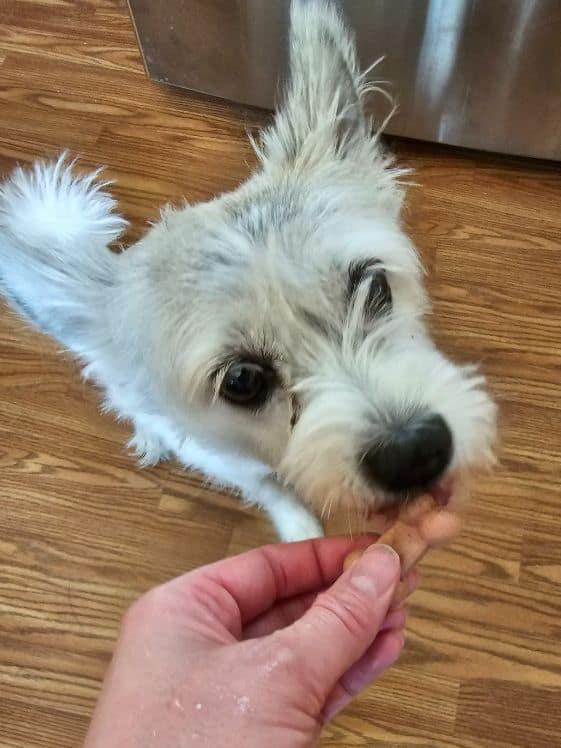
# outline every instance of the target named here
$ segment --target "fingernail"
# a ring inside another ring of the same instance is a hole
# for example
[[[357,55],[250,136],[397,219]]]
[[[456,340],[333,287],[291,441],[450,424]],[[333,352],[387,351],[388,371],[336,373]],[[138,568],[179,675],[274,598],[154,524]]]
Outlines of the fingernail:
[[[375,586],[378,595],[384,594],[389,588],[394,586],[398,579],[400,563],[398,554],[389,546],[381,544],[374,544],[368,548],[361,558],[354,566],[351,581],[356,586],[364,589],[366,581]]]

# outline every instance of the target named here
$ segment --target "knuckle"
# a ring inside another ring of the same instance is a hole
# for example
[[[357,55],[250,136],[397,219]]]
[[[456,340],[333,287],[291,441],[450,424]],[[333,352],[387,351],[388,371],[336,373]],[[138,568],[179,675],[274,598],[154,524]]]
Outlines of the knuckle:
[[[260,657],[264,663],[264,669],[267,674],[276,677],[280,672],[285,673],[292,673],[301,667],[301,660],[294,647],[289,646],[281,632],[277,632],[264,641],[264,647],[260,653]]]
[[[150,590],[131,603],[124,613],[122,620],[121,627],[128,629],[135,628],[148,622],[155,617],[160,615],[164,601],[162,592],[160,586]]]

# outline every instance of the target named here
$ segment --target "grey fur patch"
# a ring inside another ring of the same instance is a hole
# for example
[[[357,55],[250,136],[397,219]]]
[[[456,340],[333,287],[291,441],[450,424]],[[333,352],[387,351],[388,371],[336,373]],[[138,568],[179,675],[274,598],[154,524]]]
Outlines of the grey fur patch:
[[[282,190],[276,189],[265,189],[256,201],[254,194],[245,200],[225,205],[227,212],[237,228],[252,239],[258,239],[273,228],[280,228],[286,223],[299,214],[300,208],[305,197],[301,189],[287,188]]]
[[[301,308],[297,311],[299,316],[305,324],[323,337],[335,340],[340,340],[341,336],[341,330],[335,325],[328,318],[322,317],[308,309]]]

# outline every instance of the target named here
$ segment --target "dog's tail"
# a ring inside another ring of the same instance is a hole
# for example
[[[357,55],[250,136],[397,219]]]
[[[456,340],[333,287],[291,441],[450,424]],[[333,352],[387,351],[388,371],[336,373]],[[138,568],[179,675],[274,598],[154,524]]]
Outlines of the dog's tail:
[[[113,212],[114,201],[103,189],[104,183],[96,183],[98,172],[83,176],[72,175],[72,164],[66,164],[64,154],[54,163],[36,163],[31,170],[25,171],[18,167],[0,187],[0,292],[17,311],[32,324],[56,338],[79,355],[94,344],[92,336],[100,333],[100,316],[105,315],[108,297],[117,276],[118,257],[107,247],[124,229],[126,222]]]
[[[302,157],[310,149],[335,149],[337,155],[346,155],[352,152],[363,151],[368,146],[372,149],[373,140],[370,120],[365,114],[364,102],[367,92],[378,89],[367,81],[367,74],[360,71],[353,35],[346,26],[341,14],[332,0],[293,0],[291,6],[290,52],[289,79],[284,101],[276,116],[274,125],[263,136],[263,153],[265,158],[291,160]]]

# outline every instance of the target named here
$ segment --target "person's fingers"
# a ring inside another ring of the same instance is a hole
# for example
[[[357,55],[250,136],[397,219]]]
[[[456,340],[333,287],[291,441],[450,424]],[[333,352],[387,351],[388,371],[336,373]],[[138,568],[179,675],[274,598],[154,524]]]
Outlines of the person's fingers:
[[[421,576],[419,571],[416,567],[411,570],[399,584],[394,593],[394,597],[391,604],[393,608],[397,608],[419,587]]]
[[[408,610],[404,605],[398,609],[390,609],[380,627],[379,632],[391,630],[403,629],[406,624],[408,616]]]
[[[242,635],[244,640],[266,636],[290,625],[300,618],[310,607],[318,595],[314,592],[295,597],[279,603],[268,611],[245,626]],[[380,630],[403,627],[407,616],[407,609],[403,606],[390,611],[383,623]]]
[[[349,569],[328,589],[317,597],[310,609],[296,622],[279,633],[276,641],[288,647],[307,675],[310,685],[323,693],[326,697],[339,679],[366,651],[375,639],[386,616],[400,575],[400,561],[395,551],[387,546],[375,544],[369,547],[359,560]]]
[[[396,661],[401,653],[404,641],[404,634],[401,628],[394,628],[381,632],[367,651],[341,678],[327,699],[322,714],[322,721],[327,722],[350,703],[357,695],[369,685]]]
[[[291,624],[302,616],[314,602],[317,596],[318,592],[311,592],[278,602],[272,608],[244,626],[243,633],[243,639],[248,639],[266,636]]]
[[[272,608],[244,626],[242,639],[250,639],[265,636],[292,624],[302,616],[314,602],[318,593],[312,592],[277,602]],[[396,614],[393,618],[390,610],[380,630],[398,627],[393,622],[401,619],[405,614],[404,604],[407,597],[414,592],[418,585],[420,576],[417,570],[413,569],[398,585],[392,601],[392,609]]]
[[[366,535],[355,539],[340,537],[322,538],[296,543],[265,546],[202,568],[178,578],[168,583],[180,597],[190,593],[193,600],[199,599],[211,612],[212,616],[235,636],[240,637],[244,625],[272,607],[277,601],[320,590],[331,584],[341,573],[344,558],[355,549],[366,547],[375,541],[375,536]]]

